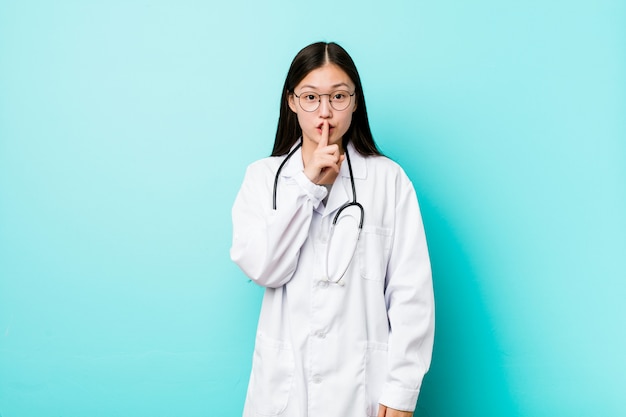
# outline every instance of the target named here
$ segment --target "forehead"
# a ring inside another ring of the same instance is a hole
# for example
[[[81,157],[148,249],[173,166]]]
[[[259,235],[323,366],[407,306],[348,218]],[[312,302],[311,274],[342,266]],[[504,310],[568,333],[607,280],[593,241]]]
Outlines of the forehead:
[[[304,88],[318,90],[325,90],[335,88],[354,88],[354,84],[346,72],[336,65],[334,64],[327,64],[312,71],[295,87],[298,89]]]

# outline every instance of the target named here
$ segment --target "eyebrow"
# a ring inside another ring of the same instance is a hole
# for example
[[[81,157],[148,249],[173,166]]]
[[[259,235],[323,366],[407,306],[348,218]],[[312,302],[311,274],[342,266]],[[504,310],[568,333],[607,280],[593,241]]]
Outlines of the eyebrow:
[[[344,87],[349,88],[351,87],[346,83],[342,82],[331,86],[332,90],[333,89],[344,86]],[[318,87],[311,85],[305,85],[301,86],[302,89],[309,88],[314,90],[318,90]]]

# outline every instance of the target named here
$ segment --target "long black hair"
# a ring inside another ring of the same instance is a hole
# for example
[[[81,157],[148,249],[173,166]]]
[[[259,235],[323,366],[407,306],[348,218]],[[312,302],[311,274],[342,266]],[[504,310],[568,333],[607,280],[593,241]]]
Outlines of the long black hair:
[[[335,64],[347,74],[355,85],[355,91],[356,109],[353,114],[351,124],[342,139],[344,148],[349,141],[361,155],[382,155],[375,143],[369,125],[361,81],[356,67],[351,57],[342,47],[335,43],[318,42],[303,48],[296,56],[292,62],[287,75],[281,97],[280,112],[276,136],[272,156],[285,155],[300,137],[302,132],[295,113],[290,109],[288,101],[296,86],[312,71],[319,68],[328,63]]]

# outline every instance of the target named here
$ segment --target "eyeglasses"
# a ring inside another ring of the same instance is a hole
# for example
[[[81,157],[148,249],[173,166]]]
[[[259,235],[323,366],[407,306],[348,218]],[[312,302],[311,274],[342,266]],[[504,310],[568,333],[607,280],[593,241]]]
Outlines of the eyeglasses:
[[[298,96],[294,91],[294,96],[298,99],[301,107],[304,111],[309,112],[315,111],[319,108],[321,101],[321,96],[328,96],[330,106],[337,111],[343,111],[349,107],[355,93],[350,94],[348,91],[342,90],[338,90],[328,94],[320,94],[313,92],[303,92]]]

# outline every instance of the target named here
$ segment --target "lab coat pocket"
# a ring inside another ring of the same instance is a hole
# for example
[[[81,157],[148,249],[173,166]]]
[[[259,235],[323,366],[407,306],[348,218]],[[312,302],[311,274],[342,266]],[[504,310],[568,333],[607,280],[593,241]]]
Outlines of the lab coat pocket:
[[[372,226],[363,226],[359,240],[358,250],[359,256],[360,273],[363,278],[368,280],[381,281],[385,278],[387,265],[391,242],[392,229]]]
[[[290,344],[258,334],[255,346],[249,392],[249,400],[256,416],[280,416],[287,406],[294,377],[294,364],[293,351]]]
[[[388,344],[371,342],[367,344],[365,370],[366,413],[368,417],[375,417],[378,415],[379,401],[386,381],[388,362]]]

